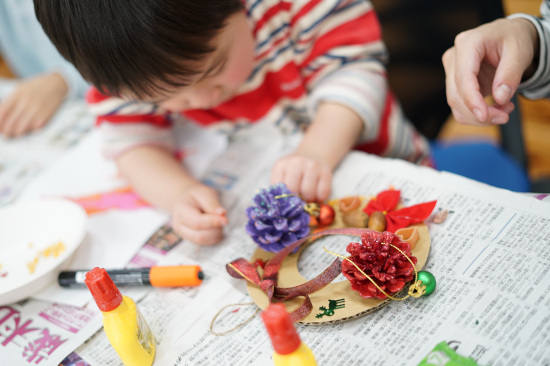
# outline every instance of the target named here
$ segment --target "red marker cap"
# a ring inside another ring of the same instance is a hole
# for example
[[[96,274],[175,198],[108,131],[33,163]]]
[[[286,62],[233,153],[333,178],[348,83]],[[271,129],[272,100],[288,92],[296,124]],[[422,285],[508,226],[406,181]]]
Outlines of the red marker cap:
[[[284,305],[280,303],[270,304],[267,309],[263,311],[261,315],[268,333],[271,339],[273,347],[276,353],[282,355],[290,354],[295,351],[300,347],[301,341],[295,327],[288,314]]]
[[[104,312],[113,310],[119,306],[122,301],[122,295],[108,274],[105,269],[97,267],[86,273],[85,279],[84,281],[91,293],[99,309]]]

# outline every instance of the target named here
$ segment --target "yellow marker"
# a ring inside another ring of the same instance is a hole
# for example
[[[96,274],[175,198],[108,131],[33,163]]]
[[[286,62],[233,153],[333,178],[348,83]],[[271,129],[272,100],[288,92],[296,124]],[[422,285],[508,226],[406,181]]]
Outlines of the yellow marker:
[[[133,300],[128,297],[122,295],[105,270],[97,267],[86,274],[85,282],[93,296],[96,303],[103,314],[103,323],[105,332],[111,344],[123,362],[127,366],[149,366],[153,364],[155,354],[156,346],[154,337],[147,324]]]

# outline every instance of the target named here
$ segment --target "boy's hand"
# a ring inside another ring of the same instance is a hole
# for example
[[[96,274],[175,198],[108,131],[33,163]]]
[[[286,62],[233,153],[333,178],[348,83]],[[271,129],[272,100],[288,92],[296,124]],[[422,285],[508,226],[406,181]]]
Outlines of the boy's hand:
[[[68,91],[67,85],[62,77],[56,73],[52,73],[25,80],[19,83],[14,92],[4,100],[0,102],[0,133],[7,137],[16,137],[38,129],[45,125],[55,113],[65,98]]]
[[[271,177],[271,184],[284,182],[289,190],[298,194],[306,201],[322,202],[327,199],[331,191],[332,177],[332,170],[328,164],[320,159],[311,157],[297,152],[278,160],[273,167]]]
[[[213,189],[198,182],[186,188],[188,189],[177,199],[172,210],[172,224],[175,231],[184,238],[201,245],[212,245],[218,243],[223,237],[223,228],[228,222],[224,209],[219,202],[218,193]]]
[[[455,40],[455,46],[445,52],[442,59],[446,74],[446,89],[448,103],[456,120],[461,123],[482,125],[506,123],[514,107],[510,100],[516,91],[524,73],[534,67],[532,63],[538,51],[538,35],[534,26],[527,19],[501,19],[459,34]],[[484,99],[488,95],[492,95],[496,105],[488,105]]]

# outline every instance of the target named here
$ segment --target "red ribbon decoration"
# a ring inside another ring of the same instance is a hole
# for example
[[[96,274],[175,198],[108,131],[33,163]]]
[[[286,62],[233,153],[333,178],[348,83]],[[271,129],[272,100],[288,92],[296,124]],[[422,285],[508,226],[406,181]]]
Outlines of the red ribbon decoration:
[[[395,208],[399,202],[400,198],[400,190],[387,190],[379,193],[375,198],[371,199],[363,211],[369,215],[376,211],[382,212],[386,218],[386,231],[389,231],[393,233],[398,229],[408,227],[409,225],[423,221],[429,217],[436,205],[437,201],[432,201],[411,206],[395,210]]]
[[[289,313],[290,317],[294,322],[298,322],[308,316],[312,309],[312,304],[308,295],[321,289],[333,281],[341,272],[341,260],[338,258],[317,277],[300,285],[287,288],[283,288],[277,287],[278,273],[285,257],[298,248],[309,239],[317,239],[325,235],[347,235],[360,236],[365,233],[371,232],[371,229],[361,228],[340,228],[336,229],[329,229],[303,238],[282,249],[265,264],[263,276],[260,276],[255,266],[245,259],[241,258],[235,260],[226,265],[226,269],[229,274],[235,278],[244,279],[259,286],[266,294],[270,303],[273,299],[282,301],[294,298],[298,296],[304,296],[305,300],[299,307]]]

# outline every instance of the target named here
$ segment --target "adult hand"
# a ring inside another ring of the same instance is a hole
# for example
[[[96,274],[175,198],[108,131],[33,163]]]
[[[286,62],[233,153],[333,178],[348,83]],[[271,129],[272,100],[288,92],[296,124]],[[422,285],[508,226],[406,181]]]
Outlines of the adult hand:
[[[65,98],[68,91],[67,85],[61,75],[56,73],[52,73],[25,80],[20,82],[13,93],[9,95],[6,99],[0,102],[0,133],[7,137],[16,137],[38,129],[45,125],[55,113]]]
[[[184,238],[201,245],[212,245],[218,243],[223,237],[223,228],[228,222],[225,209],[220,205],[218,194],[214,189],[197,182],[186,188],[185,192],[179,197],[174,205],[172,212],[172,224],[175,231]]]
[[[291,191],[301,195],[305,201],[323,202],[330,195],[332,180],[332,171],[329,165],[320,159],[311,157],[297,152],[280,159],[273,166],[271,177],[271,184],[282,182],[286,184],[287,188]]]
[[[446,90],[448,103],[451,108],[453,115],[458,122],[477,125],[500,124],[506,123],[514,107],[510,100],[516,91],[524,73],[532,64],[535,56],[538,52],[538,35],[534,26],[527,19],[501,19],[461,33],[455,38],[455,46],[446,51],[442,59],[446,74]],[[496,104],[492,105],[487,104],[484,97],[491,94]]]

